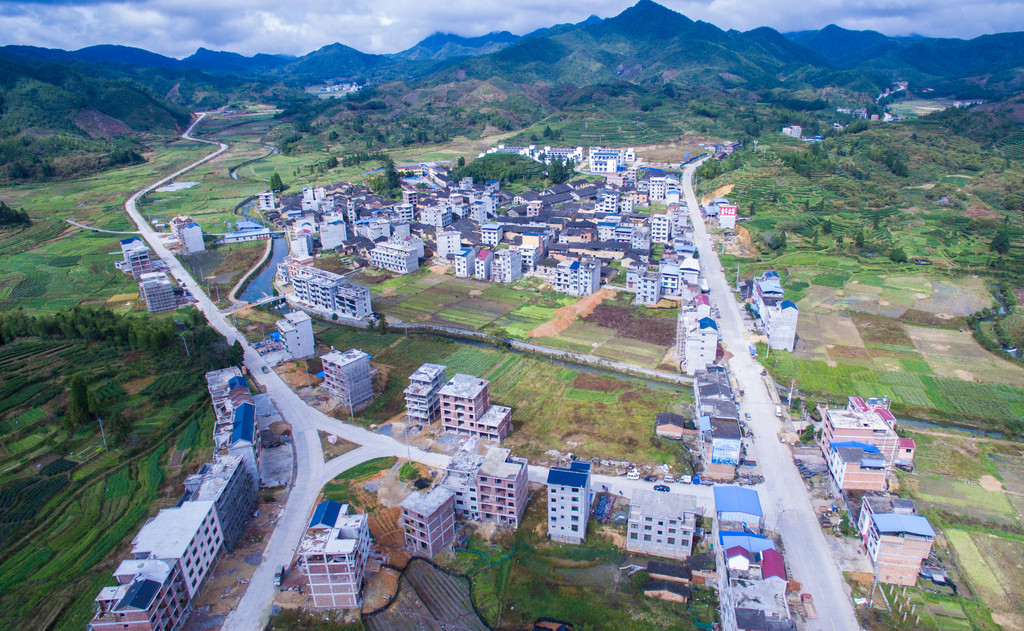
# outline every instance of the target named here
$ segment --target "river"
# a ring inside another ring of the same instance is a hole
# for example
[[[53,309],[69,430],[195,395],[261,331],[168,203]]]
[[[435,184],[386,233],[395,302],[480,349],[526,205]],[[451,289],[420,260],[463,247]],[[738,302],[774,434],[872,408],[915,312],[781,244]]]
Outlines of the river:
[[[242,301],[255,301],[265,297],[273,295],[273,281],[276,274],[278,265],[289,252],[289,242],[284,236],[274,236],[272,250],[271,259],[264,269],[249,282],[239,297]]]

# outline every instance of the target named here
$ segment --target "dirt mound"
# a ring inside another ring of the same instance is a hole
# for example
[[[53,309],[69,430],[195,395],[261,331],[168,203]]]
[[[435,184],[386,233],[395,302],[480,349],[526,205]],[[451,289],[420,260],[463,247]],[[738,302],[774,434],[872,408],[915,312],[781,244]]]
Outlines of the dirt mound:
[[[556,310],[552,319],[530,331],[528,335],[532,338],[543,337],[555,337],[571,326],[577,316],[585,317],[591,314],[597,306],[601,304],[604,300],[615,295],[614,291],[610,289],[601,289],[596,292],[578,301],[574,304],[563,307]]]

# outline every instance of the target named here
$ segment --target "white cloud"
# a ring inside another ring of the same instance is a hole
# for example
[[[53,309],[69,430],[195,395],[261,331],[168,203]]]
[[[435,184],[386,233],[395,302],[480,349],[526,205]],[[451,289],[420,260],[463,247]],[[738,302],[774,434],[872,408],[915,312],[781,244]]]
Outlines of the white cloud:
[[[522,34],[557,23],[581,21],[593,13],[608,18],[632,4],[632,0],[593,0],[585,4],[552,3],[548,0],[515,0],[505,3],[468,0],[318,0],[142,0],[132,1],[60,0],[54,2],[17,0],[0,4],[0,42],[72,49],[103,43],[130,45],[177,57],[189,56],[199,46],[248,54],[260,52],[300,55],[337,41],[366,52],[385,53],[403,50],[437,30],[472,37],[500,29]],[[766,24],[783,32],[820,28],[830,23],[853,29],[871,29],[894,35],[916,34],[950,37],[972,37],[986,33],[1024,30],[1024,6],[1014,1],[984,0],[966,3],[961,0],[821,0],[805,3],[788,0],[662,0],[665,5],[694,19],[708,21],[722,28],[745,30]]]

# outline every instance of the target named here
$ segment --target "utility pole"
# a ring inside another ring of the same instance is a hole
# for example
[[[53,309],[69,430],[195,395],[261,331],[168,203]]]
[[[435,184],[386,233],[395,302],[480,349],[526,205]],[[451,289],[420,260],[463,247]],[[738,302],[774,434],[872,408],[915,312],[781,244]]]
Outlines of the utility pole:
[[[102,420],[98,415],[97,418],[101,432],[101,436],[103,441],[105,451],[108,451],[107,443],[105,439],[105,434],[102,423]]]
[[[787,401],[787,406],[791,408],[793,394],[793,390],[795,386],[795,378],[792,378]]]

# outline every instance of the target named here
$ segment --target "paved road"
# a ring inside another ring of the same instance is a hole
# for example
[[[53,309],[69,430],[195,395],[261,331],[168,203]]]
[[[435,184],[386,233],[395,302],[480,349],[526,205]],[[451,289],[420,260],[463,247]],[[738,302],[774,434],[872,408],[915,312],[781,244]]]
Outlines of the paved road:
[[[65,219],[66,222],[77,227],[96,232],[111,234],[128,235],[138,235],[139,231],[116,231],[96,228],[91,226],[86,225],[71,219]]]
[[[740,410],[751,415],[755,455],[767,480],[760,490],[767,527],[781,532],[791,576],[803,585],[803,590],[812,594],[820,619],[808,621],[808,628],[831,631],[858,629],[857,619],[842,574],[833,558],[813,510],[807,490],[794,464],[788,447],[779,442],[778,435],[782,428],[774,413],[774,404],[761,377],[762,367],[750,356],[740,309],[712,246],[692,186],[696,162],[684,170],[683,187],[697,243],[704,276],[709,285],[713,304],[719,311],[718,323],[724,345],[732,355],[728,366],[745,393]]]

